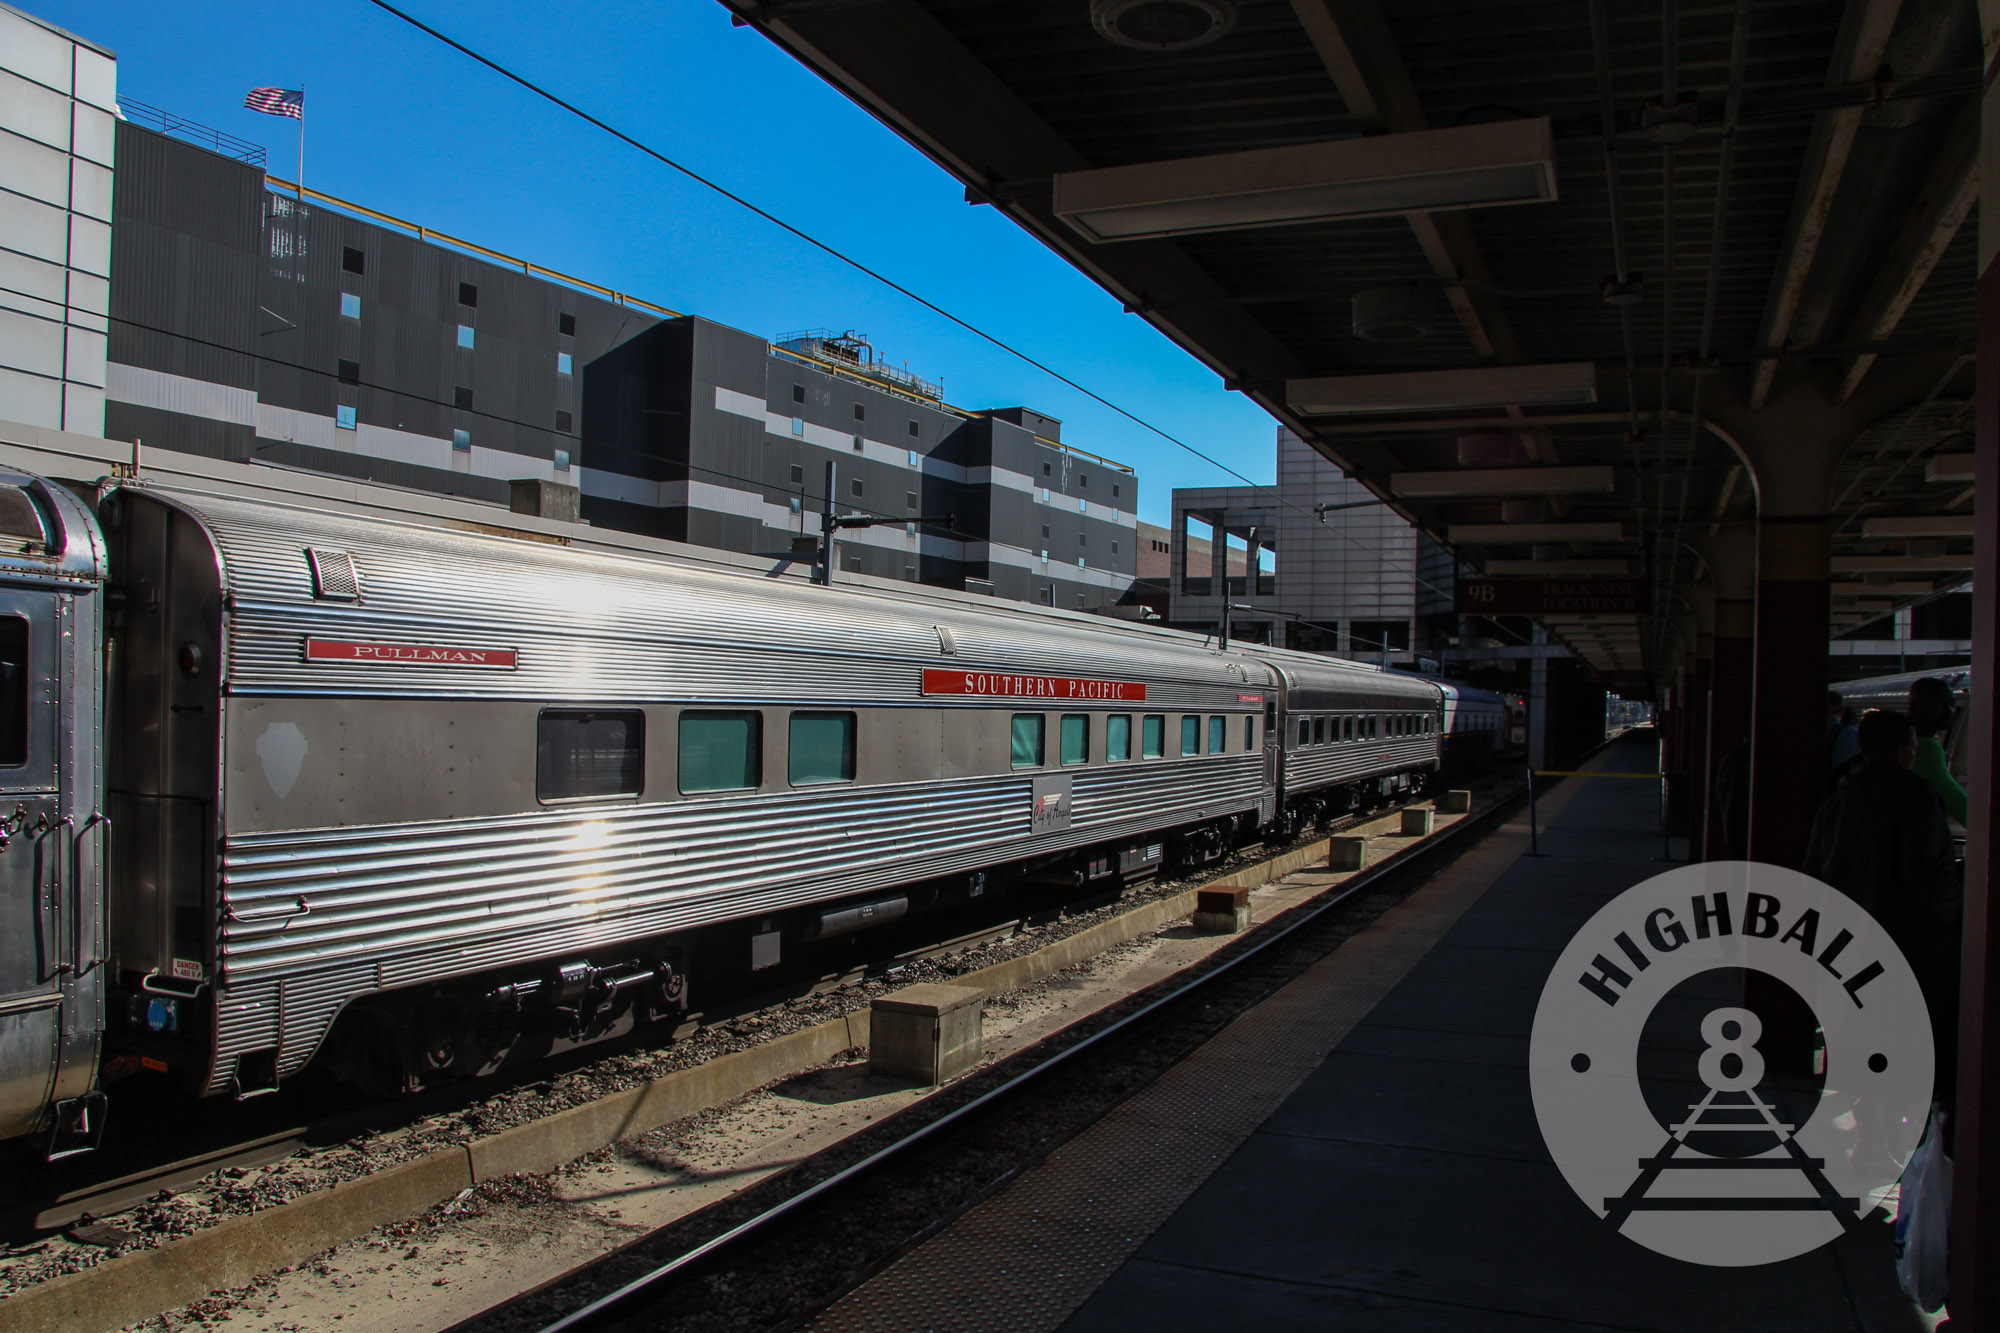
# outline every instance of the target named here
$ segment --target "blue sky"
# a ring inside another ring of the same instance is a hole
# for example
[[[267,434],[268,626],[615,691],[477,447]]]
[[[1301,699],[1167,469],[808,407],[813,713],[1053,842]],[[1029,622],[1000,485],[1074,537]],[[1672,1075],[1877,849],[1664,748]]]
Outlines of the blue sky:
[[[13,0],[20,6],[118,53],[120,93],[266,145],[271,172],[289,179],[296,168],[295,125],[241,107],[252,85],[307,88],[306,183],[315,188],[678,309],[770,336],[811,326],[861,330],[887,360],[944,383],[948,401],[969,408],[1024,404],[1063,419],[1065,442],[1132,464],[1140,471],[1143,518],[1165,523],[1173,487],[1229,484],[1228,476],[481,67],[361,0],[278,7],[239,0]],[[408,0],[410,12],[1152,421],[1260,482],[1272,480],[1275,426],[1270,418],[992,209],[968,206],[950,177],[711,0],[619,0],[588,4]]]

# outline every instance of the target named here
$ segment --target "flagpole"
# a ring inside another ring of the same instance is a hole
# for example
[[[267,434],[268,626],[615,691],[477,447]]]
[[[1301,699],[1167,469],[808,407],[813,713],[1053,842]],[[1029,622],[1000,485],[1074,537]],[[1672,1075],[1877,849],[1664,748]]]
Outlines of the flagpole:
[[[302,82],[300,89],[298,151],[298,199],[301,206],[303,201],[304,127],[305,119],[304,86]]]

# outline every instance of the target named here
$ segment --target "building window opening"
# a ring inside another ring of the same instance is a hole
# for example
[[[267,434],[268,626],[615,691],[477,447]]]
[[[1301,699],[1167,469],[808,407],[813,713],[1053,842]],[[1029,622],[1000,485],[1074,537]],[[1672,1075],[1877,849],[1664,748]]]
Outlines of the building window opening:
[[[345,272],[364,276],[366,267],[366,261],[365,254],[362,250],[351,247],[343,247],[342,267]]]
[[[792,384],[792,401],[801,404],[805,402],[805,389],[803,384]]]
[[[360,384],[360,364],[357,360],[340,359],[337,364],[337,373],[339,381],[349,384]]]
[[[910,437],[918,437],[920,433],[919,421],[912,419],[907,422],[907,432]]]
[[[558,409],[555,414],[555,428],[558,433],[567,434],[573,433],[573,417],[571,411]]]
[[[336,407],[336,428],[344,430],[358,430],[358,415],[356,406],[343,404]]]
[[[342,292],[340,298],[340,313],[343,318],[359,320],[361,312],[361,298],[357,293]]]
[[[469,429],[455,428],[452,433],[452,447],[455,452],[469,453],[472,448]]]
[[[547,803],[639,796],[643,789],[644,713],[639,710],[550,710],[543,711],[538,719],[536,781],[538,800]]]
[[[906,509],[914,510],[918,508],[918,494],[911,491],[906,494]]]
[[[1045,477],[1052,477],[1052,463],[1045,461],[1042,465],[1042,475]]]
[[[852,447],[853,451],[858,453],[864,451],[864,439],[862,435],[857,434],[852,437]]]
[[[476,285],[461,281],[458,285],[458,303],[469,308],[475,308],[478,303],[478,289]]]
[[[805,433],[805,424],[802,418],[794,417],[792,420],[792,434],[795,436],[803,436]]]
[[[561,336],[574,336],[576,331],[576,317],[573,313],[563,312],[558,314],[558,331]]]
[[[862,497],[864,493],[864,483],[859,479],[853,479],[850,483],[851,495],[856,498]]]
[[[864,421],[866,417],[865,405],[857,402],[854,406],[854,419],[858,421]]]
[[[557,371],[559,375],[573,375],[573,358],[570,352],[557,352]]]
[[[471,349],[475,347],[475,333],[472,326],[462,323],[457,326],[457,345],[462,348]]]
[[[472,410],[474,401],[473,389],[467,386],[456,386],[454,392],[454,406],[461,410]]]
[[[789,476],[792,483],[803,483],[804,477],[804,470],[802,465],[792,465],[789,470]]]

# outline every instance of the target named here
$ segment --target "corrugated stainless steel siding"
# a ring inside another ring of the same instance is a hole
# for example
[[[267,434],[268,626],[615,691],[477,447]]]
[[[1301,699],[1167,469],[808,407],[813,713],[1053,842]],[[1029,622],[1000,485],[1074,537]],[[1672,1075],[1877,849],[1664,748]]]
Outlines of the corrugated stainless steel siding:
[[[1071,829],[1029,837],[1032,779],[1049,771],[862,790],[837,789],[611,809],[549,811],[511,817],[231,838],[222,857],[225,904],[252,919],[223,925],[217,1051],[210,1091],[225,1091],[237,1055],[282,1041],[281,1071],[304,1064],[344,1003],[369,991],[490,969],[1124,837],[1256,807],[1265,795],[1260,752],[1076,770]],[[303,915],[271,916],[303,896],[311,909]]]
[[[1286,752],[1285,791],[1288,796],[1328,785],[1405,772],[1439,762],[1438,740],[1434,735],[1298,747]]]

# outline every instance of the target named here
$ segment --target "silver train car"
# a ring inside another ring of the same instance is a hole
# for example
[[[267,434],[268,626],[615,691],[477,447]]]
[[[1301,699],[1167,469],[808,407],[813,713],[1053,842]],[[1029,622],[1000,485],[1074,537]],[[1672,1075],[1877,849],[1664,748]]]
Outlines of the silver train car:
[[[1472,769],[1489,762],[1517,744],[1513,736],[1512,716],[1508,698],[1497,693],[1455,682],[1440,680],[1439,687],[1443,694],[1444,737],[1442,759],[1447,771],[1457,772]]]
[[[1,476],[0,643],[0,774],[17,806],[0,833],[0,1138],[39,1134],[50,1157],[92,1147],[104,1123],[106,1083],[139,1067],[167,1071],[198,1096],[266,1093],[317,1058],[370,1087],[393,1091],[600,1039],[685,1004],[687,977],[776,965],[790,948],[1024,881],[1078,886],[1143,878],[1169,859],[1200,864],[1252,834],[1416,787],[1439,767],[1443,699],[1431,684],[1283,650],[1222,651],[1194,636],[1066,613],[860,586],[829,589],[705,564],[135,482],[107,482],[90,498],[18,473]]]

